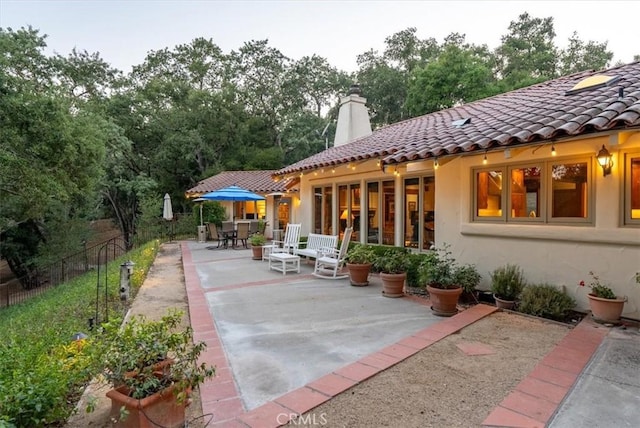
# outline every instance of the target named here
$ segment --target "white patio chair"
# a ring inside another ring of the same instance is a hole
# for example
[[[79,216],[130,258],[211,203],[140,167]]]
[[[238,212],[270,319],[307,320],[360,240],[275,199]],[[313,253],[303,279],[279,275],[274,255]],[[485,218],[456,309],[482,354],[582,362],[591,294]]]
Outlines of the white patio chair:
[[[270,247],[268,251],[272,253],[281,252],[285,252],[293,254],[295,250],[299,247],[301,224],[291,224],[291,223],[286,226],[284,238],[281,240],[273,240],[271,244],[266,247]]]
[[[347,278],[348,274],[339,274],[344,266],[346,256],[353,228],[350,227],[345,230],[342,242],[339,250],[329,248],[320,250],[315,265],[313,275],[320,278],[331,279],[338,279]]]

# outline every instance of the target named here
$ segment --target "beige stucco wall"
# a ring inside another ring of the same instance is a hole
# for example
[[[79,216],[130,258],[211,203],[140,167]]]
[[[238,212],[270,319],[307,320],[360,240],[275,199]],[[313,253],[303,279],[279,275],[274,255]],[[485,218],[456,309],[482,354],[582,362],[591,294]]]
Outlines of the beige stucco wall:
[[[462,262],[475,263],[483,276],[481,288],[489,288],[489,271],[507,263],[515,263],[523,269],[528,280],[533,283],[545,282],[562,287],[577,300],[579,308],[586,309],[588,288],[579,288],[579,280],[589,281],[588,271],[592,270],[613,287],[617,294],[627,296],[629,300],[625,307],[624,316],[640,318],[640,285],[635,283],[635,273],[640,271],[640,228],[622,227],[621,206],[623,175],[621,151],[640,148],[640,133],[631,133],[556,144],[557,158],[589,155],[593,161],[595,226],[534,224],[528,225],[472,222],[472,167],[481,167],[484,154],[440,160],[440,167],[435,171],[436,183],[436,243],[438,247],[448,244],[455,257]],[[405,177],[432,175],[433,161],[423,161],[400,166],[401,176],[396,177],[391,172],[383,173],[373,160],[356,165],[355,171],[339,165],[333,174],[329,168],[323,172],[303,174],[300,185],[300,201],[294,207],[294,217],[302,226],[302,236],[311,232],[313,213],[313,186],[334,185],[334,198],[337,197],[336,184],[360,183],[362,190],[368,180],[396,180],[396,206],[402,207],[402,182]],[[506,160],[504,151],[488,153],[488,166],[551,159],[550,144],[537,148],[511,149],[511,158]],[[612,175],[603,178],[602,170],[595,160],[595,155],[603,143],[615,157]],[[396,245],[402,245],[402,216],[398,216],[396,223]]]
[[[577,285],[582,280],[589,284],[589,271],[593,271],[612,286],[617,294],[627,296],[629,300],[625,307],[625,316],[640,317],[640,286],[635,281],[635,273],[640,271],[640,228],[621,227],[621,200],[623,180],[620,151],[640,147],[640,133],[622,143],[614,146],[608,136],[588,140],[557,144],[558,157],[590,155],[593,159],[595,207],[595,226],[561,225],[526,225],[471,222],[472,214],[472,167],[482,167],[482,156],[462,157],[443,165],[436,173],[436,209],[437,245],[450,244],[454,256],[464,262],[476,263],[483,276],[482,288],[489,288],[489,272],[498,266],[508,263],[518,264],[524,271],[527,279],[533,283],[545,282],[562,287],[575,298],[580,308],[588,308],[588,287],[582,288]],[[543,146],[534,153],[532,148],[511,151],[513,156],[508,161],[502,151],[488,154],[489,165],[550,159],[550,146]],[[595,154],[604,143],[614,155],[614,167],[611,175],[603,177],[602,170],[595,160]]]

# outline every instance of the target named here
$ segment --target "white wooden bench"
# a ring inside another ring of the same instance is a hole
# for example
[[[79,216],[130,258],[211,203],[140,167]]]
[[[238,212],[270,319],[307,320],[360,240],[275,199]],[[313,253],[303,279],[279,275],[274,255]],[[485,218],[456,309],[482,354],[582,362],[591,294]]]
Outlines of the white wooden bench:
[[[310,233],[306,242],[300,242],[298,248],[293,251],[295,255],[316,259],[319,250],[324,249],[336,249],[338,244],[338,236],[334,235],[327,235]]]

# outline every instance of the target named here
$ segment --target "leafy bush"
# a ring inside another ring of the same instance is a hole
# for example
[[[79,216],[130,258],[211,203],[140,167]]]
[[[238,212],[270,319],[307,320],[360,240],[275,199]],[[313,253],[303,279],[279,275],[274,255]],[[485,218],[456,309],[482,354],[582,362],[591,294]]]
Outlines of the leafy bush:
[[[574,299],[557,288],[552,285],[546,284],[540,284],[536,285],[529,285],[525,287],[521,294],[521,299],[518,307],[518,311],[528,314],[554,320],[563,321],[574,307],[576,303]]]
[[[425,260],[429,258],[431,253],[413,253],[408,255],[409,261],[409,266],[407,270],[407,285],[411,287],[426,288],[426,283],[420,281],[419,267]]]
[[[346,258],[348,263],[355,264],[366,264],[373,263],[376,259],[376,254],[374,250],[371,245],[365,244],[356,244],[348,250]]]
[[[373,266],[378,272],[390,274],[406,273],[410,265],[409,257],[410,253],[408,250],[398,247],[391,247],[384,252],[382,256],[376,258]]]
[[[0,426],[19,426],[38,427],[48,425],[57,425],[66,420],[74,409],[74,405],[88,380],[96,373],[93,360],[88,357],[91,350],[91,341],[70,341],[76,332],[86,331],[88,319],[95,316],[97,271],[76,278],[22,304],[3,309],[0,313]],[[120,300],[118,287],[120,272],[119,266],[127,257],[135,262],[130,291],[135,295],[156,255],[158,243],[154,241],[109,264],[106,270],[108,284],[113,285],[109,290],[108,301],[110,315],[124,310]],[[100,309],[104,311],[104,303]]]
[[[491,274],[491,291],[498,297],[504,300],[513,301],[517,299],[525,286],[526,282],[522,270],[516,265],[509,264],[496,268]]]
[[[434,288],[445,289],[452,289],[460,287],[466,292],[473,292],[481,280],[481,276],[473,264],[460,264],[453,258],[448,245],[444,247],[428,253],[428,257],[423,260],[418,269],[420,281],[429,286]]]

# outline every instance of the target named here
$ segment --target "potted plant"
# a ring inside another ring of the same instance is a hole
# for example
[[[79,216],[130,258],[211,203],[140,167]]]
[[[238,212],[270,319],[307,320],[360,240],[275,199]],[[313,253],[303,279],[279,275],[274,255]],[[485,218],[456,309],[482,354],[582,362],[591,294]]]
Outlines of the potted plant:
[[[422,262],[418,269],[421,281],[426,284],[432,306],[430,307],[434,313],[439,316],[450,316],[455,315],[458,311],[457,306],[458,300],[463,291],[473,292],[480,281],[481,277],[474,265],[470,264],[459,265],[452,256],[447,247],[443,249],[437,249],[429,254]]]
[[[590,284],[591,291],[588,295],[590,308],[593,318],[596,322],[618,324],[624,308],[624,304],[627,300],[626,296],[622,297],[617,296],[609,286],[600,282],[599,276],[595,275],[593,271],[589,271],[589,275],[593,278]],[[579,286],[585,287],[585,281],[580,281]],[[640,282],[640,276],[636,275],[636,282]]]
[[[104,379],[114,387],[105,394],[112,400],[111,418],[117,421],[116,426],[122,427],[155,426],[151,423],[167,427],[183,426],[185,421],[185,408],[190,402],[191,390],[215,375],[215,368],[202,363],[198,364],[198,358],[207,345],[203,342],[193,344],[191,327],[179,328],[183,314],[178,311],[171,311],[159,321],[148,321],[142,316],[133,317],[123,325],[108,324],[102,325],[102,333],[95,347],[96,353]]]
[[[507,265],[498,267],[491,272],[491,290],[497,307],[505,309],[513,309],[515,306],[515,302],[525,287],[526,283],[522,270],[517,265],[507,264]]]
[[[349,272],[351,286],[366,286],[369,284],[368,277],[373,263],[376,259],[376,254],[372,246],[364,244],[355,244],[347,253],[346,259],[347,261],[346,265]]]
[[[249,242],[252,248],[252,260],[262,260],[262,247],[266,242],[266,238],[263,234],[258,232],[259,233],[255,233],[249,237]]]
[[[381,256],[376,259],[373,264],[376,270],[380,272],[380,276],[383,287],[382,294],[386,297],[404,297],[404,286],[406,278],[406,273],[410,263],[407,252],[403,250],[393,249],[389,249]]]

